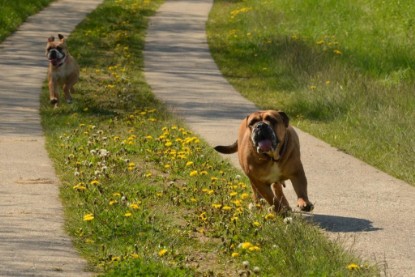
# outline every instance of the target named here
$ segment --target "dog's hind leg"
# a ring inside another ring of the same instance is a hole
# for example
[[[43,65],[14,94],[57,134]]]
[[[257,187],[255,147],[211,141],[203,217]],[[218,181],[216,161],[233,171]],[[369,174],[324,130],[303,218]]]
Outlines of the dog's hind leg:
[[[73,88],[73,84],[64,84],[63,87],[63,89],[66,101],[68,104],[72,103],[72,98],[71,93],[74,89]]]
[[[274,183],[270,185],[273,195],[273,201],[272,205],[274,206],[276,213],[283,213],[287,211],[290,211],[291,209],[287,200],[282,190],[283,183]]]

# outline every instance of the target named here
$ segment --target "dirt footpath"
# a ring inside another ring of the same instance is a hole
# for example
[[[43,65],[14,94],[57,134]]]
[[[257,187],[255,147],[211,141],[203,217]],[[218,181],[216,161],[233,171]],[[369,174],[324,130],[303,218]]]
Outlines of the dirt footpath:
[[[344,242],[346,247],[351,248],[359,255],[387,269],[387,274],[395,276],[415,276],[415,218],[412,205],[415,198],[415,188],[376,169],[303,132],[298,129],[302,150],[302,157],[309,183],[309,197],[315,204],[313,219],[330,237]],[[235,141],[240,120],[257,108],[250,102],[240,96],[224,79],[211,58],[206,39],[205,24],[212,4],[212,0],[178,0],[166,2],[152,19],[146,40],[145,55],[145,76],[157,97],[166,103],[171,110],[183,118],[191,128],[213,146],[219,144],[229,144]],[[285,190],[292,207],[296,200],[290,183]],[[230,160],[239,168],[235,154]]]

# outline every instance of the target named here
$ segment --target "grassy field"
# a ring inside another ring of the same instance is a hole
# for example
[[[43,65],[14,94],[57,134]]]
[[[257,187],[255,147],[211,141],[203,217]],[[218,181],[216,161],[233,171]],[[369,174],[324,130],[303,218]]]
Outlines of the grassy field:
[[[1,42],[26,20],[27,17],[37,12],[54,0],[19,0],[15,1],[7,0],[0,0],[0,42]]]
[[[415,49],[413,45],[415,5],[410,0],[385,2],[356,0],[292,1],[279,0],[273,1],[248,0],[244,1],[218,0],[213,7],[207,27],[209,43],[215,59],[224,75],[243,95],[261,107],[284,110],[294,119],[293,123],[300,128],[328,142],[345,152],[357,157],[378,168],[411,184],[415,184],[415,83]]]
[[[252,205],[248,181],[241,173],[225,162],[207,145],[167,112],[165,107],[155,99],[144,79],[142,53],[147,19],[157,8],[162,1],[148,1],[106,0],[68,38],[69,49],[81,66],[81,79],[77,85],[73,105],[62,104],[58,109],[53,109],[48,102],[46,85],[42,94],[41,105],[42,122],[47,138],[47,147],[62,183],[61,194],[65,209],[67,231],[72,235],[75,246],[89,262],[90,269],[104,276],[242,276],[248,272],[263,276],[376,276],[378,270],[324,237],[319,229],[295,214],[285,220],[270,212],[263,205]]]

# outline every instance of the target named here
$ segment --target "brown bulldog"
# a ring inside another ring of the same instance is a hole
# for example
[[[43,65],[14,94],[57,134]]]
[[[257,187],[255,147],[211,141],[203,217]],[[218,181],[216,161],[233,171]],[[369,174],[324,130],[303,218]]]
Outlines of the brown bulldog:
[[[70,55],[63,35],[59,34],[59,39],[57,42],[53,36],[49,37],[46,46],[46,55],[49,61],[48,74],[48,82],[50,97],[50,103],[56,106],[58,104],[59,86],[62,86],[67,103],[71,103],[72,99],[71,95],[74,91],[73,85],[79,80],[79,67],[74,58]]]
[[[282,213],[291,210],[289,204],[282,191],[282,187],[285,186],[284,181],[290,179],[298,198],[297,203],[298,207],[303,211],[311,211],[314,206],[308,199],[307,190],[307,182],[302,163],[300,159],[300,148],[298,135],[295,131],[289,124],[289,119],[287,115],[281,111],[268,110],[255,112],[245,118],[240,125],[238,140],[233,144],[228,146],[216,146],[215,150],[224,154],[229,154],[238,152],[239,161],[243,170],[249,178],[254,192],[254,198],[257,202],[259,197],[263,196],[269,204],[274,206],[277,213]]]

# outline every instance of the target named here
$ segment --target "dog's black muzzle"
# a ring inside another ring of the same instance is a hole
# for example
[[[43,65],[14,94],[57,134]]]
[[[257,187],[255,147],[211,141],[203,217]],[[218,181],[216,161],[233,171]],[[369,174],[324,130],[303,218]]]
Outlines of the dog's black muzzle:
[[[60,65],[65,58],[65,53],[56,48],[52,48],[48,50],[48,56],[47,54],[48,59],[52,64],[52,65],[56,66]]]
[[[258,153],[267,153],[273,151],[277,148],[279,142],[277,137],[274,131],[270,125],[264,122],[257,122],[253,127],[251,138],[256,148]]]

